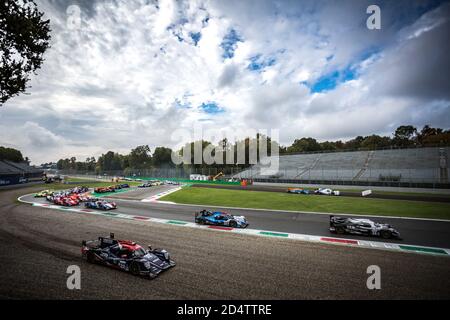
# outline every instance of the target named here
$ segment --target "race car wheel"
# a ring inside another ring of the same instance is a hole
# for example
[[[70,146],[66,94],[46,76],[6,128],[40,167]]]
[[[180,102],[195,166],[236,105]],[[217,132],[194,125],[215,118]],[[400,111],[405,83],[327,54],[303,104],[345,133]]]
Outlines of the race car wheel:
[[[381,231],[380,235],[383,239],[387,239],[391,238],[391,233],[388,231]]]
[[[139,263],[133,262],[130,266],[130,271],[132,274],[136,276],[140,274],[140,268],[138,264]]]
[[[237,227],[237,225],[236,221],[230,221],[230,222],[229,226],[235,228]]]
[[[336,227],[336,232],[337,234],[341,234],[341,235],[345,233],[345,231],[343,227]]]
[[[87,262],[91,263],[95,263],[96,259],[95,261],[95,257],[93,253],[92,252],[88,252],[86,258],[87,258]]]

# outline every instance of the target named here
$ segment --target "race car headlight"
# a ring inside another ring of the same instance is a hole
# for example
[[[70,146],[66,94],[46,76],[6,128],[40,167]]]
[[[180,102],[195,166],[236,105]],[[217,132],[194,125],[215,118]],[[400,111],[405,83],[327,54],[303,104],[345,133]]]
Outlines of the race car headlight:
[[[146,269],[150,269],[151,267],[151,266],[150,262],[146,261],[145,263],[144,261],[144,265]]]

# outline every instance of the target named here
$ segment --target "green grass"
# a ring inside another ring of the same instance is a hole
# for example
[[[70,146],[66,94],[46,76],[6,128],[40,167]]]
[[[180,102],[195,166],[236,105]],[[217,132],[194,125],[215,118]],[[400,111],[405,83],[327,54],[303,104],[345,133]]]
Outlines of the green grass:
[[[202,204],[204,205],[266,209],[301,211],[324,212],[358,214],[365,214],[385,216],[396,216],[430,218],[439,219],[450,219],[450,204],[444,203],[377,199],[331,196],[299,195],[283,193],[218,189],[196,188],[186,188],[163,197],[159,200],[188,204]]]
[[[397,195],[416,196],[439,197],[450,197],[449,193],[440,192],[440,193],[417,192],[397,191],[375,190],[370,186],[366,186],[368,187],[362,189],[356,188],[342,188],[338,185],[333,185],[335,186],[329,186],[334,190],[339,190],[342,192],[351,192],[360,193],[365,190],[372,190],[372,194],[389,195]],[[306,186],[299,185],[295,187],[306,189],[310,191],[313,191],[317,188],[313,188]],[[284,188],[287,190],[288,187]]]

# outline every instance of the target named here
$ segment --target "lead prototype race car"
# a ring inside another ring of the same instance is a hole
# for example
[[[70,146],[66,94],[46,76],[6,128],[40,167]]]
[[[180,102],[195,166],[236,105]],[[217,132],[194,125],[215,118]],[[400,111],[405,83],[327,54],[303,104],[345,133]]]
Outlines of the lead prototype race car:
[[[394,227],[388,224],[377,223],[371,220],[367,219],[363,219],[347,218],[330,215],[330,232],[340,234],[349,234],[380,237],[384,239],[401,239],[400,234]]]
[[[90,263],[97,263],[127,272],[137,276],[143,276],[152,279],[156,277],[162,272],[176,265],[175,261],[171,259],[169,252],[163,249],[152,249],[150,245],[147,250],[135,242],[127,240],[116,240],[112,232],[109,237],[99,237],[98,240],[82,241],[82,258],[84,258]]]
[[[195,223],[222,226],[227,226],[235,228],[245,228],[249,225],[245,217],[246,216],[236,216],[223,212],[212,212],[207,210],[203,210],[195,213]]]

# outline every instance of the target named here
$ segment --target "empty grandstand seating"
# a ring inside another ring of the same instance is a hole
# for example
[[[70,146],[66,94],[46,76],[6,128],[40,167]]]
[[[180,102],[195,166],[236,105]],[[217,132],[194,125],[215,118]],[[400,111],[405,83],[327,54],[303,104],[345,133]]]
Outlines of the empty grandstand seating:
[[[435,147],[431,148],[397,149],[366,151],[342,152],[287,155],[279,157],[279,171],[270,175],[263,175],[262,164],[257,164],[233,177],[240,178],[304,181],[314,180],[315,182],[322,181],[376,182],[383,181],[427,183],[447,183],[447,159],[450,151],[449,147],[443,148]],[[442,160],[443,155],[447,158]]]

